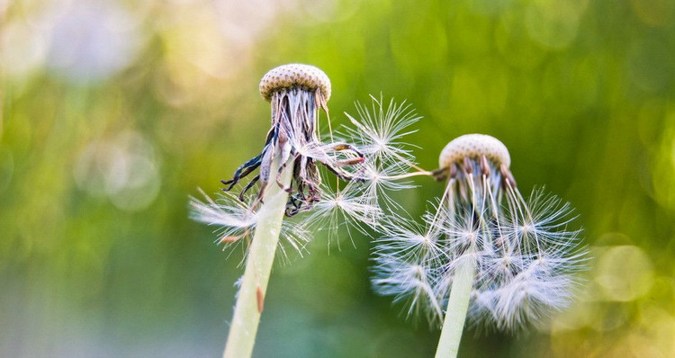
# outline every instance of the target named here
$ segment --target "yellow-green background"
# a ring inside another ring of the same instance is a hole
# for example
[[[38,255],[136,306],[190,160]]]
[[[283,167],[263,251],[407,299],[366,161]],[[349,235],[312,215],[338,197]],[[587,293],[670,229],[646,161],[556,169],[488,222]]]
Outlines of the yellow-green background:
[[[675,2],[668,0],[579,0],[337,1],[324,0],[244,1],[177,0],[161,1],[0,1],[0,357],[214,357],[221,354],[231,315],[241,253],[221,253],[209,228],[188,220],[187,198],[201,188],[212,194],[237,166],[260,150],[269,122],[269,108],[256,91],[259,78],[270,68],[291,61],[320,66],[332,79],[331,117],[337,127],[356,100],[367,102],[369,93],[409,101],[424,118],[409,139],[422,166],[433,169],[442,146],[458,135],[479,131],[500,138],[511,151],[513,172],[523,192],[539,184],[575,205],[594,259],[583,291],[572,308],[541,327],[513,335],[468,330],[460,351],[463,356],[675,357],[675,82]],[[319,235],[310,246],[310,255],[274,269],[254,356],[263,357],[431,357],[439,334],[424,323],[404,320],[389,298],[374,296],[369,287],[369,240],[358,237],[338,251]],[[397,196],[408,210],[416,214],[443,189],[431,180],[419,179],[420,188]]]

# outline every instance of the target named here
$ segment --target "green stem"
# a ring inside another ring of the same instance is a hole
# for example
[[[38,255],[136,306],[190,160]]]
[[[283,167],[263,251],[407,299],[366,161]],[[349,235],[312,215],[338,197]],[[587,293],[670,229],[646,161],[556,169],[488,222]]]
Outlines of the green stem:
[[[468,255],[457,264],[446,311],[446,314],[441,333],[435,357],[440,358],[456,357],[458,352],[470,300],[470,296],[475,278],[476,264],[475,260],[472,255]]]
[[[278,245],[282,222],[289,193],[280,188],[272,174],[272,179],[267,183],[259,212],[255,233],[248,251],[245,270],[239,291],[234,313],[223,357],[228,358],[236,358],[251,357],[262,310],[267,287],[276,250]],[[287,168],[281,175],[280,182],[284,187],[290,187],[292,170]],[[280,159],[276,157],[272,164],[270,173],[277,173]]]

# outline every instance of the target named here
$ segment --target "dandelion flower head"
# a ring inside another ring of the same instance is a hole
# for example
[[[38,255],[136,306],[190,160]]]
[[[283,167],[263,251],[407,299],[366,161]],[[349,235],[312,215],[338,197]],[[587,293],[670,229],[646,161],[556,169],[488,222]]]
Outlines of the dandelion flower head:
[[[516,330],[530,323],[537,323],[553,312],[564,309],[572,301],[574,289],[578,282],[575,273],[584,268],[586,250],[581,246],[579,237],[580,231],[568,228],[575,217],[572,207],[540,189],[533,191],[527,200],[520,192],[510,169],[511,158],[505,145],[495,137],[479,134],[469,134],[454,139],[442,151],[439,158],[440,169],[435,172],[436,178],[447,182],[442,198],[424,217],[427,239],[423,241],[395,227],[402,225],[400,220],[392,222],[375,246],[373,287],[381,294],[394,295],[396,300],[407,302],[410,306],[425,305],[421,308],[408,308],[408,312],[424,311],[433,325],[441,323],[446,311],[453,308],[446,307],[457,265],[465,260],[473,260],[476,268],[468,319],[472,324],[509,331]],[[414,283],[406,276],[392,273],[406,272],[411,266],[426,274],[423,279],[416,279]],[[415,254],[409,254],[415,245]]]

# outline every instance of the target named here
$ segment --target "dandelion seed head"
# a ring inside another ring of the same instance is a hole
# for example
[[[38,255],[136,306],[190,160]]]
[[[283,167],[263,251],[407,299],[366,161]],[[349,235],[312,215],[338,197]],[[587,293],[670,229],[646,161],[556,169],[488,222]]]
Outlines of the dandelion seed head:
[[[443,150],[439,159],[442,168],[437,171],[439,179],[447,179],[444,195],[423,217],[426,226],[433,235],[433,250],[425,248],[423,236],[396,226],[415,227],[398,220],[384,223],[380,229],[384,237],[377,240],[374,251],[375,271],[378,282],[386,282],[386,274],[398,271],[393,265],[417,264],[427,276],[415,281],[430,284],[434,298],[411,300],[411,304],[421,305],[436,302],[446,311],[454,308],[447,307],[456,272],[469,261],[475,269],[468,319],[473,324],[508,331],[518,330],[568,306],[572,300],[578,280],[575,274],[586,267],[587,251],[579,241],[580,230],[570,229],[576,216],[571,206],[541,189],[532,191],[528,199],[521,194],[509,169],[510,157],[507,148],[497,139],[486,135],[472,134],[462,136],[450,142]],[[401,283],[383,290],[381,285],[373,284],[380,294],[411,297],[416,293],[411,291],[404,291],[405,285]],[[424,311],[432,308],[419,307],[409,312]],[[406,276],[398,275],[399,280]]]
[[[503,165],[507,168],[510,166],[511,159],[507,148],[502,142],[492,136],[481,134],[467,134],[459,137],[448,143],[442,151],[439,157],[439,166],[442,168],[447,168],[452,164],[461,164],[464,158],[478,160],[483,156],[492,161],[498,166]]]
[[[321,70],[314,66],[302,64],[287,64],[275,68],[267,72],[260,81],[259,88],[260,93],[265,100],[270,101],[273,93],[285,89],[296,88],[301,88],[313,91],[318,90],[326,102],[331,97],[331,83],[327,75]]]

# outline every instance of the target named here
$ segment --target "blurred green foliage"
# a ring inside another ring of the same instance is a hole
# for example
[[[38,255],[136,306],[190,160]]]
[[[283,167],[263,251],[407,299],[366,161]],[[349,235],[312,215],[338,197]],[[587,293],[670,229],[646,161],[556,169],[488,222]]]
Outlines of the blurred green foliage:
[[[510,148],[514,175],[523,191],[541,184],[577,207],[594,259],[578,301],[569,311],[521,335],[482,334],[479,328],[465,334],[460,354],[467,356],[675,356],[675,347],[675,75],[675,3],[671,1],[513,0],[405,1],[308,0],[264,1],[79,1],[49,2],[24,0],[0,2],[0,357],[220,356],[231,316],[241,253],[224,254],[212,242],[211,229],[188,220],[187,198],[200,188],[214,193],[239,164],[260,151],[268,124],[268,106],[257,94],[257,81],[269,68],[294,61],[320,66],[332,78],[331,121],[345,123],[344,111],[354,113],[353,101],[367,102],[369,93],[408,100],[424,118],[410,138],[422,167],[434,169],[439,151],[455,136],[475,132],[496,135]],[[339,252],[319,235],[310,246],[310,255],[274,269],[255,353],[259,357],[393,357],[432,356],[439,333],[420,323],[406,322],[388,299],[375,296],[369,289],[368,239],[357,237]],[[411,213],[421,213],[427,200],[439,195],[443,188],[430,180],[418,180],[420,189],[397,194]]]

